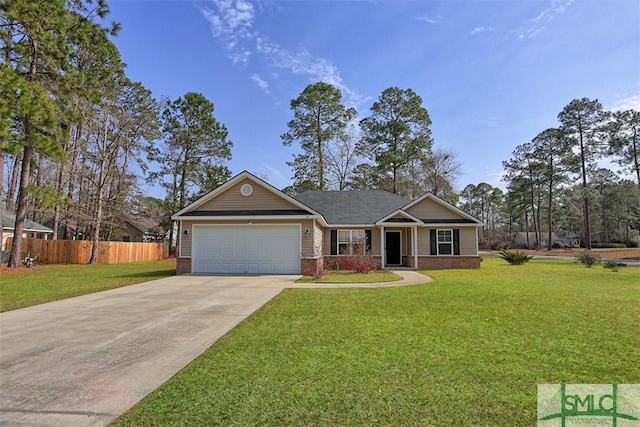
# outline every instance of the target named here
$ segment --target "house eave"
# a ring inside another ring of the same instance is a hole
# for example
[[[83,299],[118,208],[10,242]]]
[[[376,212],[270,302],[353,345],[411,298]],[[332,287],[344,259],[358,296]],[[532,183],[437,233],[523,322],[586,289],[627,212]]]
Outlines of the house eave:
[[[257,215],[211,216],[212,215],[204,216],[197,216],[191,215],[187,216],[175,215],[170,218],[177,221],[189,221],[212,220],[220,221],[235,220],[309,220],[314,219],[319,220],[323,223],[326,224],[321,216],[311,215]]]
[[[53,234],[53,230],[47,229],[49,230],[35,229],[27,228],[23,228],[23,233],[29,232],[36,233]],[[16,228],[7,227],[3,227],[2,229],[3,231],[7,231],[14,232]]]

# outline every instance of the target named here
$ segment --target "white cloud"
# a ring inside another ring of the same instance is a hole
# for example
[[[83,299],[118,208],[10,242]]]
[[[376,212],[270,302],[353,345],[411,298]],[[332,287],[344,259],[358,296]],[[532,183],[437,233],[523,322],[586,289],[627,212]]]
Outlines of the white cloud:
[[[265,177],[267,182],[281,189],[291,184],[290,179],[285,176],[283,172],[276,168],[265,162],[260,164],[260,171],[259,175]]]
[[[367,99],[351,89],[344,83],[337,67],[328,59],[316,56],[303,49],[292,51],[275,42],[271,41],[268,36],[253,29],[253,25],[257,16],[256,9],[251,2],[244,0],[213,0],[214,8],[202,8],[201,12],[210,24],[213,35],[226,50],[231,61],[242,68],[247,67],[253,58],[257,56],[272,68],[288,71],[292,74],[307,76],[310,81],[322,81],[334,85],[342,91],[347,104],[356,106]],[[251,80],[258,84],[268,94],[268,83],[258,75],[253,73]],[[277,76],[282,73],[272,72],[271,76]]]
[[[545,28],[547,23],[554,19],[554,17],[565,12],[565,10],[573,4],[575,0],[553,0],[551,6],[550,6],[542,11],[535,17],[524,21],[520,26],[520,27],[510,32],[510,34],[514,35],[519,39],[526,39],[533,38]]]
[[[500,117],[494,116],[485,116],[480,119],[480,123],[487,127],[495,128],[501,125],[502,121]]]
[[[506,192],[506,183],[504,179],[506,175],[506,170],[494,170],[485,172],[486,182],[490,184],[495,187],[497,187]]]
[[[474,29],[470,31],[469,35],[472,36],[482,33],[487,32],[493,31],[493,27],[475,27]]]
[[[443,21],[443,17],[440,15],[435,16],[435,17],[426,14],[418,16],[417,16],[412,19],[423,21],[433,25],[437,25]]]
[[[264,92],[268,94],[270,93],[269,89],[269,85],[267,81],[263,80],[257,73],[255,73],[251,76],[251,80],[255,82]]]
[[[610,110],[614,111],[631,110],[629,109],[640,111],[640,95],[636,94],[637,95],[632,95],[618,100],[614,102]]]

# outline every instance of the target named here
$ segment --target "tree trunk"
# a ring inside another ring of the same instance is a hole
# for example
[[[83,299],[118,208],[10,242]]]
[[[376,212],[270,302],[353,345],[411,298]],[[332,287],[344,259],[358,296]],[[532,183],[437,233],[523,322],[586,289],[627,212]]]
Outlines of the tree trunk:
[[[8,267],[13,268],[20,266],[22,251],[22,235],[26,216],[28,196],[27,191],[27,187],[29,183],[31,158],[33,154],[33,148],[29,146],[25,146],[23,151],[21,172],[15,223],[12,246],[9,258]],[[27,122],[25,127],[29,127]]]
[[[98,178],[96,185],[96,197],[97,197],[93,223],[93,231],[91,253],[89,264],[95,264],[97,261],[98,249],[98,245],[100,237],[100,233],[102,222],[102,216],[104,200],[104,191],[107,168],[106,160],[104,157],[104,149],[100,160],[100,164]],[[108,114],[104,120],[103,143],[107,146],[108,129],[109,119]]]
[[[584,144],[583,139],[582,130],[580,130],[579,140],[580,144],[580,152],[581,160],[582,176],[583,198],[583,211],[584,233],[584,244],[586,249],[591,250],[592,248],[591,242],[590,221],[589,204],[589,200],[586,171],[586,163],[584,149]]]
[[[3,192],[4,184],[4,171],[5,153],[2,151],[0,151],[0,239],[3,239],[2,222],[3,213],[4,207],[3,200],[4,190]],[[0,250],[4,250],[4,246],[3,248],[2,245],[3,240],[0,240]]]
[[[548,210],[547,223],[548,221],[548,243],[547,247],[548,251],[551,251],[553,247],[552,238],[552,228],[553,230],[552,224],[553,202],[553,179],[549,179],[549,184]]]
[[[635,128],[633,132],[632,145],[632,153],[635,170],[638,184],[639,187],[640,185],[640,159],[639,161],[640,154],[638,151],[638,137],[636,129]]]
[[[6,206],[8,211],[15,212],[16,208],[16,193],[18,186],[18,178],[23,155],[21,152],[14,157],[14,158],[10,181],[7,195]]]

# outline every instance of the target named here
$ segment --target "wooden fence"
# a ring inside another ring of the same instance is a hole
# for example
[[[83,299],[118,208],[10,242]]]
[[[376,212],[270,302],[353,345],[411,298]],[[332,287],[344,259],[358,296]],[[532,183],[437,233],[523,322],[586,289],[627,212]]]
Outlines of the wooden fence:
[[[22,251],[24,255],[29,254],[33,257],[37,256],[36,263],[49,264],[87,264],[90,258],[92,242],[85,240],[53,240],[22,238]],[[168,243],[123,242],[101,241],[98,244],[97,264],[113,264],[146,261],[162,260],[168,257]],[[6,248],[10,250],[12,243],[12,238],[8,238]]]

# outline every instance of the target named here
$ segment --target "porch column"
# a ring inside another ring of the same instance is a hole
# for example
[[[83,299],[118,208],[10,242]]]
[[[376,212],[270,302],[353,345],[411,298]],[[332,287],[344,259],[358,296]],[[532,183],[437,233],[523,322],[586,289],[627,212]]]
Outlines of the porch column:
[[[385,243],[384,226],[381,226],[380,250],[381,252],[381,269],[385,269]]]
[[[418,240],[417,225],[412,228],[413,237],[412,239],[413,245],[414,265],[414,269],[418,269],[418,243],[417,238]]]

